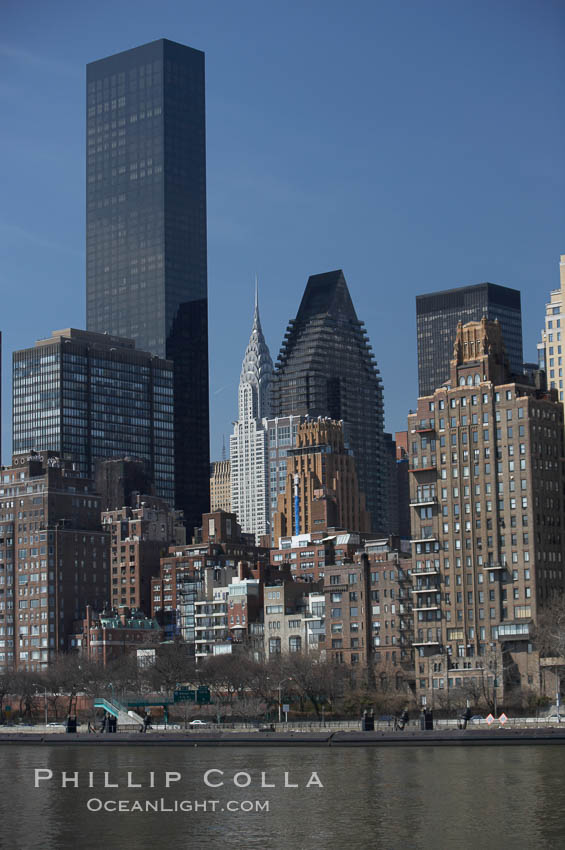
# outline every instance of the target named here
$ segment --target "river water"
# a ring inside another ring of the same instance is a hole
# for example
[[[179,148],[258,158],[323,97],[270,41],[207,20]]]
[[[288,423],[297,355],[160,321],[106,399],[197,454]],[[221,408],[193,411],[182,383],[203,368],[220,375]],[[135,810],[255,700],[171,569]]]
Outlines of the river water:
[[[498,848],[565,848],[565,746],[374,748],[226,748],[115,746],[103,747],[7,745],[0,748],[0,845],[20,850],[29,848],[93,850],[179,848],[202,850],[273,848],[328,848],[332,850],[367,848],[451,848]]]

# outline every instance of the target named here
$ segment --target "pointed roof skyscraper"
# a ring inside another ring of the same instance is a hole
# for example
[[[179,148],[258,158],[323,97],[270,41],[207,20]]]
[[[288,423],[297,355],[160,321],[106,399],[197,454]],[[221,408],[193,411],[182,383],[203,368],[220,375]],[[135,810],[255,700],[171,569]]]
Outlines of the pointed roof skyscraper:
[[[321,416],[344,421],[347,438],[355,457],[360,488],[365,493],[374,531],[387,531],[387,489],[384,456],[384,411],[382,383],[364,325],[357,317],[342,269],[322,274],[314,275],[309,278],[296,318],[289,323],[277,362],[273,381],[272,404],[273,416],[306,415],[313,417]]]
[[[267,433],[263,420],[271,414],[271,388],[273,365],[261,326],[258,302],[258,289],[256,281],[254,310],[252,328],[242,365],[238,395],[238,416],[230,442],[231,484],[231,504],[244,533],[254,533],[256,541],[269,532],[270,524]]]
[[[273,372],[273,365],[270,353],[262,331],[258,301],[258,286],[256,278],[255,295],[255,302],[251,334],[244,356],[241,372],[239,390],[238,416],[240,420],[251,417],[259,420],[270,416],[271,410],[271,384]]]

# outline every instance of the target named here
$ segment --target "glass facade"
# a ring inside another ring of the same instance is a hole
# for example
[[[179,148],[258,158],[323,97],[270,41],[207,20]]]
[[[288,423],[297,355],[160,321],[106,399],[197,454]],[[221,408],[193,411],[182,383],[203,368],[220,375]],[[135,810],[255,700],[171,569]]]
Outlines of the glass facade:
[[[273,415],[277,417],[296,415],[320,416],[343,421],[347,441],[355,457],[360,489],[364,492],[374,531],[386,532],[388,524],[387,511],[387,474],[384,459],[384,408],[382,383],[363,322],[358,320],[343,273],[338,270],[310,277],[295,320],[290,321],[275,369],[273,388]],[[274,470],[270,472],[272,482]]]
[[[94,478],[96,460],[127,455],[143,459],[155,483],[156,494],[174,505],[173,367],[171,363],[129,346],[120,347],[120,339],[72,330],[55,335],[53,341],[41,341],[33,348],[13,353],[13,454],[35,451],[52,450],[70,458],[83,477]]]
[[[204,53],[167,40],[159,40],[87,65],[87,329],[135,339],[137,347],[174,362],[176,505],[184,510],[190,527],[199,523],[209,504],[209,414],[208,391],[205,109]]]
[[[430,395],[448,379],[458,322],[480,321],[483,317],[492,320],[499,319],[512,374],[522,375],[523,363],[521,300],[520,291],[490,283],[476,285],[422,295],[416,297],[419,397]]]

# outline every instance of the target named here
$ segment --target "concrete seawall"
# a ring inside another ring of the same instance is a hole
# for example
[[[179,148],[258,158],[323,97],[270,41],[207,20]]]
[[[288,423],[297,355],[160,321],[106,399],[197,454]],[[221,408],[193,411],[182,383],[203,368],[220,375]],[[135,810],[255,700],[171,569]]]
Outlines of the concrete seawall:
[[[209,747],[271,747],[330,746],[334,747],[371,746],[383,747],[394,746],[492,746],[558,744],[565,744],[565,729],[555,728],[537,728],[535,729],[451,730],[437,731],[373,732],[269,733],[258,732],[254,733],[165,732],[100,734],[49,734],[33,732],[20,733],[16,731],[0,734],[0,744],[64,746],[176,746]]]

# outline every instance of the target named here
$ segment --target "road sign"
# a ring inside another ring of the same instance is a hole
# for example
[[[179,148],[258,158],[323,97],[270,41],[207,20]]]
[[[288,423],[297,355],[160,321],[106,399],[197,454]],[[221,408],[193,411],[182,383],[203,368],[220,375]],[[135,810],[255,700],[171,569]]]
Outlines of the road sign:
[[[290,710],[290,705],[288,704],[283,704],[282,709],[282,710],[284,713],[288,713]]]
[[[199,686],[197,692],[197,702],[200,704],[207,704],[211,703],[211,698],[210,691],[209,687],[205,686]]]
[[[174,702],[187,701],[196,702],[196,690],[178,690],[174,692]]]
[[[508,721],[508,717],[504,714],[506,713],[502,713],[499,717],[498,719],[501,724],[503,725]]]
[[[489,726],[493,723],[495,719],[493,715],[491,714],[490,714],[486,717],[486,721]]]

